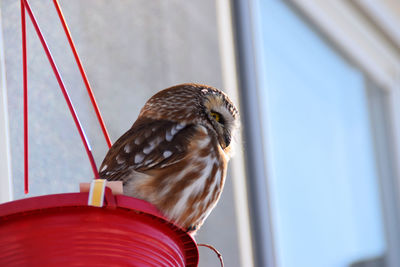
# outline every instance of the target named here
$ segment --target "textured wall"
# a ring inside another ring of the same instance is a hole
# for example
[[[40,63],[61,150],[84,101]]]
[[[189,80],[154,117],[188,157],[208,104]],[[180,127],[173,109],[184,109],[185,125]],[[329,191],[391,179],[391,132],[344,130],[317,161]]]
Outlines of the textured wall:
[[[221,70],[218,48],[215,2],[211,0],[186,1],[182,0],[84,0],[69,0],[60,2],[113,142],[131,126],[145,100],[159,90],[181,82],[199,82],[222,88]],[[28,39],[30,135],[30,196],[52,193],[77,191],[79,182],[88,181],[93,177],[84,149],[55,78],[32,26],[27,18]],[[102,134],[66,40],[51,1],[30,0],[31,4],[51,49],[92,146],[96,161],[99,166],[107,150]],[[5,47],[11,140],[12,166],[15,198],[24,198],[23,191],[22,90],[20,12],[18,0],[0,0],[1,6]],[[198,241],[214,244],[224,255],[227,266],[239,266],[232,183],[228,176],[226,187],[221,201],[198,235]],[[201,247],[201,266],[219,266],[216,255]]]

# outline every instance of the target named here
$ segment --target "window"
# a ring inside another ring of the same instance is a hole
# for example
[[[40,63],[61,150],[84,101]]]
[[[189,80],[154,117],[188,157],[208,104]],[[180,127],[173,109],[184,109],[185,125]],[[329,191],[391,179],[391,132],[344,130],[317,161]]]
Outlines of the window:
[[[256,247],[256,260],[260,266],[339,266],[398,266],[399,260],[395,255],[398,250],[399,233],[393,226],[398,220],[398,193],[396,188],[398,183],[395,167],[391,163],[399,151],[390,144],[395,144],[397,120],[389,104],[396,103],[397,88],[392,85],[399,79],[388,70],[399,73],[399,51],[382,36],[382,30],[371,26],[372,22],[359,5],[335,1],[285,1],[259,0],[240,4],[238,0],[235,5],[238,32],[242,95],[245,108],[247,112],[244,116],[247,121],[248,163],[252,207],[253,231]],[[254,160],[255,155],[264,159],[261,163]]]
[[[271,169],[270,186],[276,249],[279,263],[283,266],[348,266],[351,262],[364,258],[371,258],[382,255],[385,250],[385,243],[376,166],[369,118],[364,76],[361,71],[351,65],[293,12],[286,4],[280,1],[262,1],[260,5],[264,70],[263,74],[264,80],[260,88],[260,95],[263,130],[267,139],[263,150],[268,151]]]

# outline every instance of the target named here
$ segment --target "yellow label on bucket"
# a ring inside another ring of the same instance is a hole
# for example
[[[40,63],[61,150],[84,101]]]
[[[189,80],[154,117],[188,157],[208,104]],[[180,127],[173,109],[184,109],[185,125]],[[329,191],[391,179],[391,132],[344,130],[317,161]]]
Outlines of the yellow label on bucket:
[[[90,188],[88,201],[88,205],[92,206],[101,207],[103,206],[105,190],[105,187],[107,180],[103,179],[96,179],[91,182]]]

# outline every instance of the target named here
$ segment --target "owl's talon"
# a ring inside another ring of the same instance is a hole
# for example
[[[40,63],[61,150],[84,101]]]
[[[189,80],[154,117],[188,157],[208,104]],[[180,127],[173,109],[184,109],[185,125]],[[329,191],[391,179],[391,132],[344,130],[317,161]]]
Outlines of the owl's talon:
[[[192,232],[197,230],[197,225],[192,225],[188,227],[186,231],[188,232]]]

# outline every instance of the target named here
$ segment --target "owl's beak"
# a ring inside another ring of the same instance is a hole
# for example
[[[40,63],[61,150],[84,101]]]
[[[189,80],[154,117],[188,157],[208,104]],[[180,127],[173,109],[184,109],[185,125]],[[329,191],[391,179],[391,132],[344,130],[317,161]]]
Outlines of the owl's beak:
[[[222,136],[224,136],[225,148],[229,146],[231,142],[231,135],[227,133],[226,133]]]

